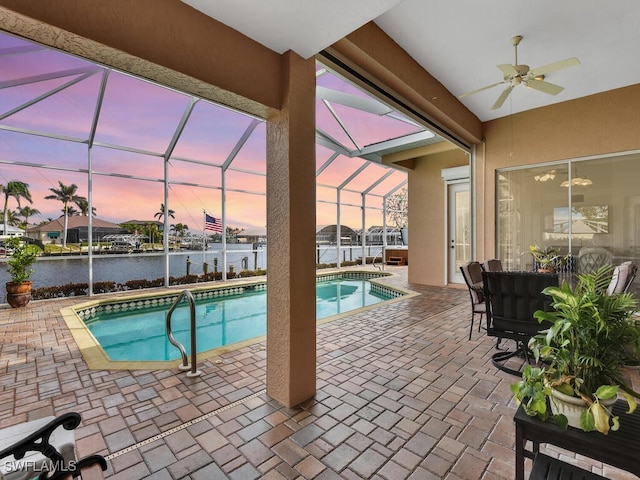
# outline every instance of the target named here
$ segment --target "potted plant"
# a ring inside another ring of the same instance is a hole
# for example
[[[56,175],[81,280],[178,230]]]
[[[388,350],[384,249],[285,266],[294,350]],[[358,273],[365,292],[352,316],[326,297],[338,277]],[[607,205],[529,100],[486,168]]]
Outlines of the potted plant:
[[[555,262],[558,260],[563,261],[563,257],[560,256],[558,250],[551,247],[547,247],[543,248],[538,246],[537,244],[529,245],[529,249],[526,253],[531,254],[534,260],[534,265],[537,269],[538,272],[546,272],[550,273],[554,271],[555,267]]]
[[[25,306],[31,300],[31,293],[32,283],[29,279],[33,271],[31,266],[36,260],[36,252],[28,245],[22,243],[18,237],[11,237],[6,242],[6,244],[12,252],[7,263],[11,281],[6,283],[7,297],[7,301],[13,308]]]
[[[520,381],[510,386],[516,400],[529,416],[536,416],[542,420],[552,419],[565,427],[569,425],[588,431],[596,430],[604,434],[619,429],[619,418],[613,415],[610,407],[620,393],[629,405],[628,414],[636,409],[636,398],[640,398],[640,394],[632,389],[625,378],[624,370],[628,365],[637,364],[640,357],[640,321],[633,317],[637,302],[630,293],[606,295],[606,289],[611,279],[612,267],[605,266],[590,274],[579,275],[573,292],[566,281],[561,287],[547,287],[543,292],[551,297],[553,310],[548,312],[539,310],[534,315],[541,322],[551,322],[551,326],[533,337],[529,345],[541,367],[527,366]],[[570,415],[576,409],[563,410],[564,395],[580,406],[579,414]]]

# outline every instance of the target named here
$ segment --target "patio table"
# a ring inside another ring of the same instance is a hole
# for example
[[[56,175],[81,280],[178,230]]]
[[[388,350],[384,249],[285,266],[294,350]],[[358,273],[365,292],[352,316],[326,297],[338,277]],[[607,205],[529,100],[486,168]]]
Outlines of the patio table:
[[[533,459],[538,452],[540,444],[551,444],[564,449],[630,472],[640,477],[640,463],[638,457],[640,450],[640,413],[637,409],[633,414],[626,414],[627,406],[626,401],[618,400],[613,407],[614,414],[620,416],[620,427],[618,431],[612,432],[605,436],[598,432],[586,432],[569,426],[566,430],[550,421],[543,422],[534,417],[527,416],[521,405],[515,414],[514,419],[516,430],[515,460],[516,480],[524,480],[524,463],[525,457]],[[526,441],[532,441],[532,450],[526,450]]]

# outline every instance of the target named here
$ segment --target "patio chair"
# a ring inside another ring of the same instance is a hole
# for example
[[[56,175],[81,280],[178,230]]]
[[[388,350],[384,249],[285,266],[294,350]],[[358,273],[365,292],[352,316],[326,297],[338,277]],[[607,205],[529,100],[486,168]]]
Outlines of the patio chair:
[[[81,416],[74,412],[68,412],[57,417],[51,416],[5,428],[0,430],[0,477],[4,480],[14,480],[31,479],[35,477],[59,480],[59,479],[76,478],[81,475],[85,478],[103,478],[101,472],[107,469],[106,460],[101,455],[93,455],[77,461],[75,453],[75,438],[74,429],[80,424]],[[96,465],[100,466],[100,476],[91,476],[91,472],[97,470]]]
[[[503,267],[500,259],[490,259],[484,261],[481,266],[482,266],[483,271],[503,271]]]
[[[615,267],[613,273],[611,281],[606,291],[606,295],[612,295],[616,293],[624,293],[628,291],[637,273],[637,267],[633,261],[626,261]]]
[[[475,315],[478,314],[480,315],[478,326],[478,331],[480,331],[482,322],[482,318],[486,311],[485,299],[483,294],[482,273],[482,269],[480,263],[476,261],[471,261],[461,266],[460,269],[464,279],[468,287],[471,301],[471,306],[472,312],[469,336],[469,340],[471,340]]]
[[[528,347],[529,339],[541,330],[547,328],[551,325],[540,324],[533,315],[536,310],[550,310],[551,298],[541,293],[547,286],[558,286],[558,274],[530,272],[502,272],[483,272],[484,295],[486,300],[487,334],[500,340],[505,339],[514,340],[516,344],[515,350],[500,351],[492,355],[492,362],[498,369],[514,375],[521,376],[521,370],[517,370],[506,365],[508,360],[515,357],[522,357],[526,363],[530,363],[530,353]]]
[[[582,247],[578,253],[578,274],[587,273],[593,273],[601,267],[605,265],[612,265],[612,253],[607,249],[600,247]]]

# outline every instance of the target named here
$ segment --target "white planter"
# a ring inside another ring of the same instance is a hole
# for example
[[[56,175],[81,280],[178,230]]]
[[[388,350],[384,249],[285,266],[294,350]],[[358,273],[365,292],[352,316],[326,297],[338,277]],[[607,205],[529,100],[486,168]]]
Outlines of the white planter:
[[[552,395],[550,399],[551,410],[553,414],[564,414],[568,421],[569,426],[571,426],[580,429],[580,420],[581,414],[588,408],[582,399],[567,395],[560,392],[555,389],[551,389]],[[608,406],[612,405],[617,400],[615,397],[606,401],[600,401],[603,405]]]
[[[408,229],[407,227],[403,227],[401,230],[401,236],[403,244],[404,245],[408,245]]]

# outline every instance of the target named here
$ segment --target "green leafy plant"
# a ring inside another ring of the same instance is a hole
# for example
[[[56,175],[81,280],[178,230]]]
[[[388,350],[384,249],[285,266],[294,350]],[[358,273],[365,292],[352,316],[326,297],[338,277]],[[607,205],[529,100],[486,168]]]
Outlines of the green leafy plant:
[[[563,415],[553,415],[550,410],[548,400],[551,396],[551,387],[545,380],[546,370],[542,368],[528,365],[523,370],[522,378],[519,382],[515,383],[510,386],[512,392],[517,403],[522,406],[526,414],[530,416],[539,418],[540,420],[545,421],[550,418],[563,427],[567,428],[567,418]]]
[[[529,250],[523,253],[531,254],[538,269],[554,269],[554,267],[556,260],[564,261],[565,257],[560,256],[559,251],[551,247],[547,247],[543,248],[538,246],[537,244],[529,245]]]
[[[626,381],[623,372],[626,366],[638,363],[640,356],[640,322],[633,317],[637,302],[630,293],[606,295],[606,289],[612,277],[612,267],[605,266],[590,274],[579,275],[574,289],[565,281],[561,287],[547,287],[543,292],[552,298],[553,311],[537,311],[534,316],[541,322],[551,322],[551,326],[532,338],[529,346],[542,367],[526,367],[521,381],[511,385],[516,401],[522,404],[526,413],[544,420],[551,418],[560,424],[566,426],[564,415],[552,415],[547,409],[552,389],[583,400],[588,408],[580,417],[580,427],[586,431],[596,430],[604,434],[619,429],[619,420],[603,402],[617,397],[620,392],[629,406],[628,413],[634,412],[640,394],[634,391]]]
[[[35,250],[26,244],[22,244],[19,238],[15,237],[11,237],[6,242],[7,247],[12,251],[11,255],[7,263],[9,275],[11,276],[11,282],[15,284],[20,284],[28,280],[33,272],[31,266],[36,260],[37,254]]]

